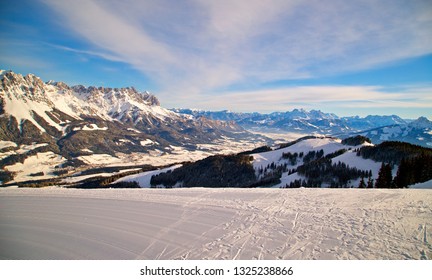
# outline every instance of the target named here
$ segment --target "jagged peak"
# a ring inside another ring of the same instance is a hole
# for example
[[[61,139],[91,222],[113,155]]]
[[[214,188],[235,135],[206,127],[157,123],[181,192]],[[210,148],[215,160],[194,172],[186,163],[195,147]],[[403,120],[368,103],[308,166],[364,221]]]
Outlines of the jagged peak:
[[[159,108],[160,104],[158,99],[148,91],[140,92],[133,87],[118,88],[89,86],[80,85],[70,86],[63,82],[58,82],[51,80],[45,83],[40,78],[33,74],[23,76],[12,71],[1,70],[2,78],[0,82],[0,89],[3,89],[7,96],[6,103],[13,107],[23,107],[17,105],[15,100],[22,100],[23,104],[30,100],[39,103],[40,105],[33,104],[32,106],[42,106],[41,109],[45,104],[50,108],[54,108],[56,103],[68,115],[96,115],[105,119],[111,118],[111,114],[117,113],[121,115],[131,112],[135,112],[135,114],[153,114],[159,118],[163,119],[167,114],[163,108]],[[32,117],[26,113],[21,119],[28,119]],[[29,108],[25,109],[20,110],[24,112]],[[14,112],[18,110],[10,109]]]
[[[81,95],[87,96],[88,98],[100,96],[104,96],[113,99],[131,99],[139,102],[143,102],[148,105],[155,106],[160,106],[160,103],[156,96],[147,91],[139,92],[136,88],[132,87],[117,88],[107,87],[103,87],[89,86],[87,87],[83,85],[76,85],[71,87],[71,89]]]
[[[13,71],[9,70],[0,69],[0,79],[2,79],[4,75],[10,72],[11,72]]]
[[[11,86],[27,86],[33,88],[37,88],[42,94],[44,85],[49,85],[57,87],[60,90],[71,90],[81,95],[89,97],[94,96],[92,97],[103,96],[105,97],[109,94],[115,93],[118,96],[122,96],[127,97],[136,101],[144,103],[151,106],[160,106],[160,103],[156,96],[148,91],[140,92],[133,86],[129,87],[118,88],[97,86],[90,86],[78,85],[70,86],[63,82],[51,80],[45,83],[37,76],[31,73],[24,76],[22,74],[16,73],[11,70],[0,70],[0,77],[3,88],[6,89]]]
[[[20,74],[16,73],[11,70],[2,70],[1,76],[3,81],[4,77],[5,78],[10,81],[12,81],[23,80],[23,76]]]

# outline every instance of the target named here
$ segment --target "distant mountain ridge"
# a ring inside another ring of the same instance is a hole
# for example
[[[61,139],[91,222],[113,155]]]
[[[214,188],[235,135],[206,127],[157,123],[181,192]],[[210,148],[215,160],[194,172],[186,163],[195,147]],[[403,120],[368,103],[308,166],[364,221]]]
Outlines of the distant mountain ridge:
[[[303,109],[295,109],[291,111],[283,112],[276,112],[267,114],[255,113],[238,113],[227,111],[209,111],[185,109],[171,109],[175,112],[195,116],[204,116],[208,118],[217,120],[234,121],[246,129],[253,131],[276,132],[282,133],[293,132],[307,134],[316,134],[334,136],[343,138],[359,134],[371,138],[374,143],[379,143],[390,140],[397,141],[403,141],[427,147],[432,146],[432,122],[423,117],[411,122],[403,119],[396,115],[385,116],[371,115],[364,117],[355,116],[353,117],[339,117],[332,113],[325,113],[318,110],[307,111]]]
[[[426,147],[432,147],[432,122],[423,116],[418,119],[406,124],[394,125],[390,125],[368,130],[357,133],[371,139],[375,143],[381,143],[384,141],[401,141],[405,142]]]

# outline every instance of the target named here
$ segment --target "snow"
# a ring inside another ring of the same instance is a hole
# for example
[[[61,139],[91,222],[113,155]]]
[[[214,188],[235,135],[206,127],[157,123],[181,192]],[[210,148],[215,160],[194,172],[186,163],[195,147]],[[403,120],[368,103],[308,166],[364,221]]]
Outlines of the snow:
[[[432,189],[432,180],[429,180],[429,181],[421,183],[419,183],[409,186],[410,189]]]
[[[12,147],[17,147],[17,144],[14,142],[10,141],[6,141],[0,140],[0,150],[5,148]]]
[[[33,189],[9,189],[0,189],[1,220],[0,227],[0,238],[2,242],[1,259],[155,259],[275,260],[316,260],[378,260],[431,259],[432,222],[432,192],[428,190],[303,189],[284,190],[276,189],[124,189],[86,190],[55,188]]]
[[[122,163],[121,159],[117,158],[119,157],[114,157],[108,154],[95,154],[91,155],[79,156],[78,159],[86,163],[86,164],[95,165],[101,165],[118,164]]]
[[[9,114],[14,116],[17,120],[20,125],[24,120],[28,120],[34,124],[38,128],[43,132],[47,131],[34,119],[32,111],[36,113],[40,116],[51,126],[55,128],[59,131],[64,131],[64,127],[63,127],[52,119],[46,112],[50,112],[54,110],[54,105],[50,105],[42,100],[38,101],[33,100],[28,98],[21,98],[25,95],[21,87],[14,88],[14,94],[5,95],[5,111]],[[49,93],[47,91],[47,96]]]
[[[265,145],[265,142],[246,140],[239,140],[226,137],[215,141],[211,144],[198,144],[196,150],[188,150],[182,147],[171,145],[166,150],[154,149],[150,150],[146,153],[132,153],[128,154],[122,153],[116,153],[116,157],[120,158],[122,162],[114,165],[134,165],[149,164],[155,166],[164,166],[181,162],[192,161],[196,161],[215,154],[233,154],[253,149],[259,146]]]
[[[371,170],[372,172],[372,178],[376,178],[378,177],[378,173],[381,166],[381,162],[376,162],[370,159],[365,159],[361,156],[357,156],[355,152],[353,151],[347,151],[347,152],[339,156],[332,159],[332,163],[344,162],[352,168],[356,168],[360,170],[368,171]]]
[[[343,162],[352,167],[356,167],[357,169],[367,171],[372,170],[372,177],[377,178],[381,164],[374,161],[357,156],[354,150],[362,146],[373,145],[368,142],[358,146],[349,146],[341,144],[341,139],[325,138],[318,138],[314,139],[307,139],[285,148],[257,154],[253,154],[254,159],[253,164],[255,170],[265,167],[274,162],[276,166],[288,162],[282,158],[283,153],[299,153],[303,152],[305,155],[310,151],[318,151],[322,149],[325,155],[344,149],[348,150],[343,154],[332,159],[332,163]],[[299,179],[304,180],[305,178],[296,173],[289,175],[286,171],[280,178],[281,182],[271,187],[276,188],[284,187],[294,181]],[[300,157],[294,166],[289,165],[288,168],[293,169],[304,163]],[[355,186],[359,183],[355,181],[351,184]],[[397,166],[393,171],[394,175],[396,174]]]
[[[136,171],[142,169],[140,168],[131,168],[133,169],[128,169],[122,170],[118,172],[108,173],[99,173],[86,175],[78,176],[68,177],[62,180],[63,183],[76,183],[90,178],[97,177],[110,177],[114,175],[132,171]]]
[[[73,128],[73,131],[77,131],[81,130],[85,131],[102,130],[106,130],[109,128],[107,127],[99,127],[95,124],[90,124],[88,125],[84,125],[82,128],[78,127]]]
[[[39,179],[45,179],[57,177],[51,173],[55,170],[55,166],[60,165],[66,162],[67,160],[61,156],[56,154],[52,152],[45,152],[43,153],[38,153],[25,159],[23,163],[17,163],[13,165],[5,166],[5,169],[12,172],[16,172],[16,176],[14,177],[14,181],[17,182]],[[44,175],[35,177],[29,175],[31,174],[38,173],[43,171]]]
[[[134,143],[130,140],[126,139],[119,139],[118,141],[122,143],[129,143],[133,144]]]
[[[19,149],[9,151],[0,153],[0,160],[8,157],[9,156],[17,154],[24,154],[32,150],[49,145],[48,143],[41,143],[37,144],[35,143],[31,143],[33,144],[25,145],[21,145],[20,144]],[[4,141],[5,142],[7,142],[14,143],[9,141]],[[14,142],[15,146],[16,148],[17,146]]]
[[[341,140],[337,139],[325,138],[318,138],[314,139],[309,139],[301,141],[291,146],[285,148],[267,152],[257,154],[253,154],[254,160],[253,164],[255,169],[263,168],[269,164],[273,162],[277,163],[280,162],[283,153],[298,153],[302,152],[306,154],[310,151],[317,151],[322,149],[326,155],[327,154],[332,153],[344,148],[353,148],[340,144]]]
[[[35,144],[37,143],[33,143],[29,145],[20,145],[20,148],[18,150],[14,151],[19,154],[23,154],[35,149],[38,148],[50,145],[47,143],[43,143]]]
[[[140,145],[144,146],[156,144],[158,142],[155,142],[149,139],[145,139],[147,140],[140,141]]]
[[[136,182],[143,188],[150,188],[151,186],[150,182],[152,176],[171,171],[182,166],[183,165],[175,165],[170,167],[162,169],[150,171],[145,172],[128,176],[122,178],[112,183],[125,182]]]
[[[380,140],[386,141],[389,140],[390,137],[396,137],[397,135],[401,135],[403,132],[400,126],[395,126],[393,127],[385,127],[382,129],[383,133],[384,134],[380,135]],[[406,136],[407,132],[405,129],[403,137],[404,136]]]
[[[136,129],[131,128],[127,128],[128,131],[132,131],[137,133],[141,133],[142,132]]]
[[[277,184],[272,186],[272,188],[283,188],[296,180],[304,180],[305,178],[301,176],[296,172],[297,173],[295,173],[288,175],[288,173],[283,173],[280,179],[281,181],[281,183]]]
[[[23,120],[27,120],[31,121],[34,125],[42,131],[46,132],[44,128],[37,123],[34,119],[31,113],[32,109],[46,120],[46,118],[50,118],[46,115],[45,111],[52,111],[45,103],[40,103],[30,100],[17,99],[15,95],[6,95],[11,98],[5,98],[5,105],[4,103],[5,111],[9,114],[14,116],[17,120],[18,124],[21,124]],[[22,95],[24,94],[19,87],[17,94]]]
[[[79,115],[84,115],[97,116],[102,119],[112,121],[111,115],[115,114],[119,120],[124,115],[131,116],[141,115],[141,118],[156,118],[163,121],[167,118],[177,119],[182,118],[180,115],[156,105],[151,105],[149,102],[142,100],[141,95],[135,91],[125,88],[108,91],[98,88],[99,89],[89,90],[80,86],[73,87],[61,86],[53,82],[45,84],[37,77],[30,75],[24,78],[22,75],[15,74],[13,79],[17,82],[7,92],[11,94],[5,94],[5,102],[4,106],[7,113],[14,116],[20,125],[25,120],[30,120],[42,133],[47,131],[33,118],[33,111],[40,116],[51,126],[64,133],[66,130],[65,122],[58,123],[56,118],[51,119],[47,112],[52,112],[57,109],[78,120],[81,119]],[[89,126],[84,126],[81,130],[106,130],[106,127],[99,128],[94,123]],[[29,88],[36,89],[29,94]],[[2,75],[7,72],[2,72]]]
[[[117,166],[138,165],[147,164],[155,166],[164,166],[170,164],[174,164],[179,162],[199,160],[214,154],[208,152],[198,151],[190,151],[183,149],[181,150],[176,150],[169,152],[164,152],[160,150],[151,150],[147,153],[132,153],[128,154],[122,153],[116,153],[116,157],[120,159],[122,163],[108,164],[110,165]]]

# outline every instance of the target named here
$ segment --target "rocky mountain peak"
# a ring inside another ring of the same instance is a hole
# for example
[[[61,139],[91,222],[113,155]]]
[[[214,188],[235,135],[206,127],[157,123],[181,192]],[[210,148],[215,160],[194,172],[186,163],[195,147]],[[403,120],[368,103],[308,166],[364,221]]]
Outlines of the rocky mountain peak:
[[[53,107],[54,105],[50,99],[45,94],[46,90],[44,82],[38,77],[32,74],[29,74],[23,77],[21,74],[17,74],[11,71],[3,71],[0,83],[0,91],[2,96],[6,94],[9,99],[20,99],[25,101],[28,100],[36,102],[42,102],[47,104],[48,106]]]
[[[160,101],[156,98],[157,97],[147,91],[146,91],[141,95],[143,95],[143,99],[147,102],[152,106],[160,106]]]

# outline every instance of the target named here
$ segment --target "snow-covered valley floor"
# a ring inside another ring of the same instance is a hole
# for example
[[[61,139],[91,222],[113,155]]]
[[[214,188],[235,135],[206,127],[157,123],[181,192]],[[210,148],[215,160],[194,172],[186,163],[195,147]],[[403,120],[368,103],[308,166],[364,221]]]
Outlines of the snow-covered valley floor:
[[[81,190],[56,188],[34,189],[10,189],[0,189],[0,259],[319,259],[432,259],[432,190],[304,189],[132,189]]]

